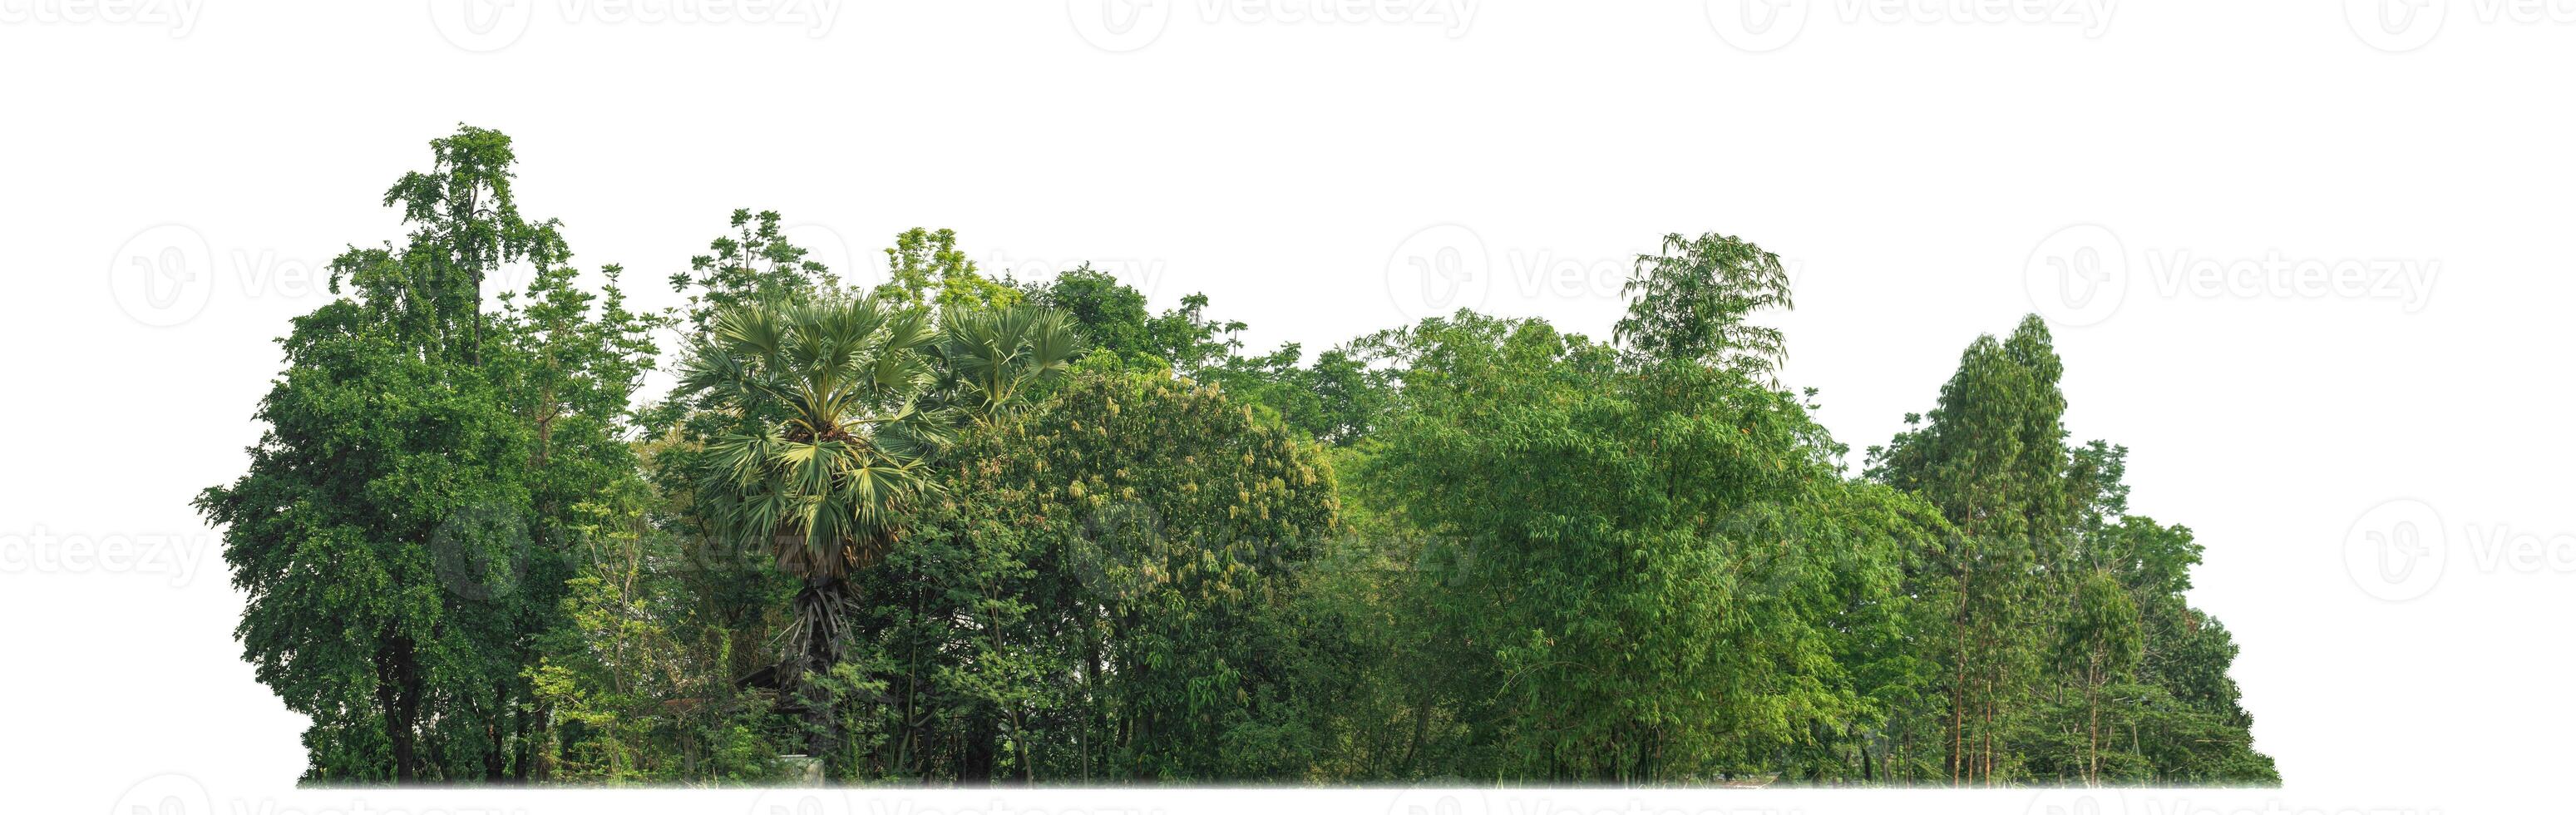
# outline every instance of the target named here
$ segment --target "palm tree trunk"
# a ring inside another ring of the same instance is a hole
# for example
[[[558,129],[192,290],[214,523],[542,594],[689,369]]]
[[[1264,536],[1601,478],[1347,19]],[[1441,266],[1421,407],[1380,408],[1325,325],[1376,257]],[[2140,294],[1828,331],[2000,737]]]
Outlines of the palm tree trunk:
[[[785,657],[806,711],[809,754],[830,768],[840,740],[832,690],[823,679],[843,657],[848,643],[850,621],[857,602],[855,586],[843,577],[812,576],[796,597],[796,628]]]

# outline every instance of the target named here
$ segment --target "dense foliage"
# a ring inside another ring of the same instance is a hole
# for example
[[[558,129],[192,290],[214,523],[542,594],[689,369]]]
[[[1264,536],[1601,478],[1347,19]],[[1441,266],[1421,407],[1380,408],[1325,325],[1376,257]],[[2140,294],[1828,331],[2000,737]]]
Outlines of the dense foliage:
[[[404,244],[351,250],[333,266],[336,300],[293,322],[246,474],[199,497],[248,604],[237,633],[259,678],[310,720],[308,782],[769,783],[816,776],[845,783],[1396,782],[1437,779],[1484,783],[2225,784],[2277,782],[2227,672],[2236,648],[2225,628],[2184,601],[2201,550],[2188,529],[2128,513],[2124,447],[2068,440],[2061,363],[2040,320],[1971,343],[1928,411],[1851,473],[1848,449],[1814,419],[1816,394],[1779,383],[1787,340],[1759,317],[1791,303],[1780,259],[1732,235],[1673,236],[1637,263],[1629,311],[1605,342],[1545,322],[1462,312],[1360,338],[1308,360],[1296,345],[1252,356],[1200,294],[1157,314],[1137,290],[1085,266],[1040,282],[985,278],[944,229],[896,236],[886,282],[852,286],[783,237],[777,213],[736,210],[707,253],[668,278],[686,305],[661,315],[628,309],[615,266],[581,274],[558,224],[519,215],[506,136],[464,127],[385,196],[412,228]],[[666,362],[679,376],[667,396],[640,400],[645,373]],[[532,270],[524,289],[483,295],[504,268]],[[679,337],[667,361],[652,336]]]

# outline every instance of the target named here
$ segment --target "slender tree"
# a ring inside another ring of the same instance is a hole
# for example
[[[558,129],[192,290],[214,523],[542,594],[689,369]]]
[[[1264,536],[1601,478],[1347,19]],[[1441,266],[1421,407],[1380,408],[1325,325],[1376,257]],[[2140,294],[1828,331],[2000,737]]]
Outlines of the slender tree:
[[[886,310],[873,300],[825,299],[803,304],[769,304],[724,312],[684,366],[680,389],[707,397],[709,404],[746,414],[773,409],[786,417],[750,433],[721,436],[710,445],[709,467],[697,492],[698,505],[728,538],[765,544],[782,570],[803,580],[783,653],[785,672],[815,696],[815,678],[826,674],[851,650],[851,617],[861,610],[849,574],[876,561],[900,535],[903,513],[927,482],[917,465],[933,441],[916,417],[915,399],[933,383],[926,347],[933,337],[919,309]],[[807,699],[813,720],[812,755],[829,756],[837,746],[826,699]]]

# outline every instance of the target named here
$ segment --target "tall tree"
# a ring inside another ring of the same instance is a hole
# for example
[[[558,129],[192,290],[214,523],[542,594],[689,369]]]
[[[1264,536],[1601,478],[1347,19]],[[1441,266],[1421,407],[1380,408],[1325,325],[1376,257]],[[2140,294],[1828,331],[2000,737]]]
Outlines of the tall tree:
[[[1999,748],[1998,735],[2011,727],[2039,651],[2024,632],[2046,628],[2059,579],[2054,574],[2076,520],[2078,502],[2067,477],[2070,466],[2061,418],[2066,404],[2056,385],[2060,372],[2045,326],[2034,314],[2004,342],[1985,335],[1971,344],[1928,418],[1908,416],[1909,428],[1884,449],[1873,449],[1870,475],[1899,488],[1916,492],[1940,508],[1960,533],[1939,559],[1948,579],[1943,591],[1953,602],[1948,671],[1952,782],[1998,783],[2015,771]]]
[[[1771,375],[1786,358],[1785,340],[1779,330],[1749,322],[1748,317],[1759,310],[1792,307],[1789,278],[1779,257],[1737,237],[1708,233],[1694,239],[1675,234],[1665,236],[1661,254],[1638,256],[1635,273],[1621,291],[1632,300],[1627,315],[1616,324],[1614,337],[1636,353],[1652,359],[1703,362],[1759,376]]]
[[[556,224],[523,221],[511,193],[511,142],[494,131],[465,127],[433,143],[434,169],[403,176],[385,196],[411,227],[406,245],[351,250],[333,262],[332,291],[353,293],[299,319],[283,343],[288,367],[258,412],[268,427],[243,478],[201,494],[197,506],[226,530],[227,560],[251,601],[239,631],[249,657],[292,706],[314,716],[312,777],[322,780],[528,777],[536,762],[530,735],[544,715],[523,676],[539,637],[563,622],[554,605],[564,577],[560,553],[573,534],[571,499],[634,477],[624,438],[627,400],[652,358],[652,318],[625,310],[611,268],[604,298],[579,288]],[[481,287],[504,263],[533,265],[530,285],[487,314]],[[316,696],[315,681],[336,689]]]
[[[2109,682],[2133,668],[2143,649],[2137,609],[2123,586],[2107,571],[2095,571],[2080,581],[2070,617],[2063,629],[2056,653],[2061,664],[2078,675],[2084,694],[2087,722],[2085,781],[2098,784],[2102,775],[2101,690]]]
[[[775,410],[786,417],[749,433],[726,434],[710,444],[709,468],[697,490],[697,504],[726,539],[767,547],[782,570],[803,580],[783,655],[785,671],[814,696],[815,678],[828,674],[852,646],[851,617],[862,609],[848,576],[880,558],[901,532],[903,514],[927,480],[916,465],[933,442],[916,418],[914,400],[933,383],[926,349],[933,336],[919,309],[886,309],[873,300],[827,299],[801,304],[768,304],[724,312],[684,365],[680,389],[742,415]],[[818,714],[811,754],[826,757],[835,753],[835,726],[823,714],[829,702],[811,698],[805,703]]]

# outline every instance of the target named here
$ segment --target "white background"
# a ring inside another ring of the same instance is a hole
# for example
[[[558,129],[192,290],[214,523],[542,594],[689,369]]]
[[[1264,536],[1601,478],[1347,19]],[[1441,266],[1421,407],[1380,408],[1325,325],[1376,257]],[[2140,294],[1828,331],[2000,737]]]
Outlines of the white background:
[[[1461,304],[1606,335],[1629,259],[1667,232],[1739,234],[1787,257],[1798,275],[1787,379],[1821,390],[1823,420],[1860,456],[1930,404],[1966,343],[2036,310],[2056,319],[2074,433],[2131,446],[2135,511],[2191,526],[2208,550],[2191,599],[2232,627],[2258,748],[2278,759],[2283,791],[2034,798],[2033,793],[1490,793],[1457,799],[1465,814],[1597,808],[2177,812],[2260,806],[2468,811],[2539,803],[2567,769],[2567,619],[2576,604],[2576,517],[2567,500],[2571,184],[2576,162],[2565,79],[2576,74],[2576,9],[2448,0],[2349,3],[1773,2],[1771,28],[1747,25],[1734,3],[1395,3],[1319,21],[1303,2],[802,3],[714,20],[698,0],[619,6],[585,0],[335,3],[0,1],[0,306],[11,435],[0,487],[0,792],[50,811],[746,811],[759,793],[297,792],[303,722],[256,682],[229,635],[242,604],[190,497],[240,473],[288,319],[324,303],[319,266],[344,248],[400,235],[381,192],[461,120],[516,137],[524,211],[564,219],[580,264],[622,263],[644,304],[674,302],[663,279],[720,232],[732,207],[780,209],[799,240],[864,280],[897,230],[949,226],[986,270],[1038,277],[1085,259],[1122,274],[1162,308],[1198,291],[1258,349],[1293,340],[1312,350]],[[1379,790],[1290,794],[1094,792],[823,795],[824,811],[1442,809],[1421,795]]]

